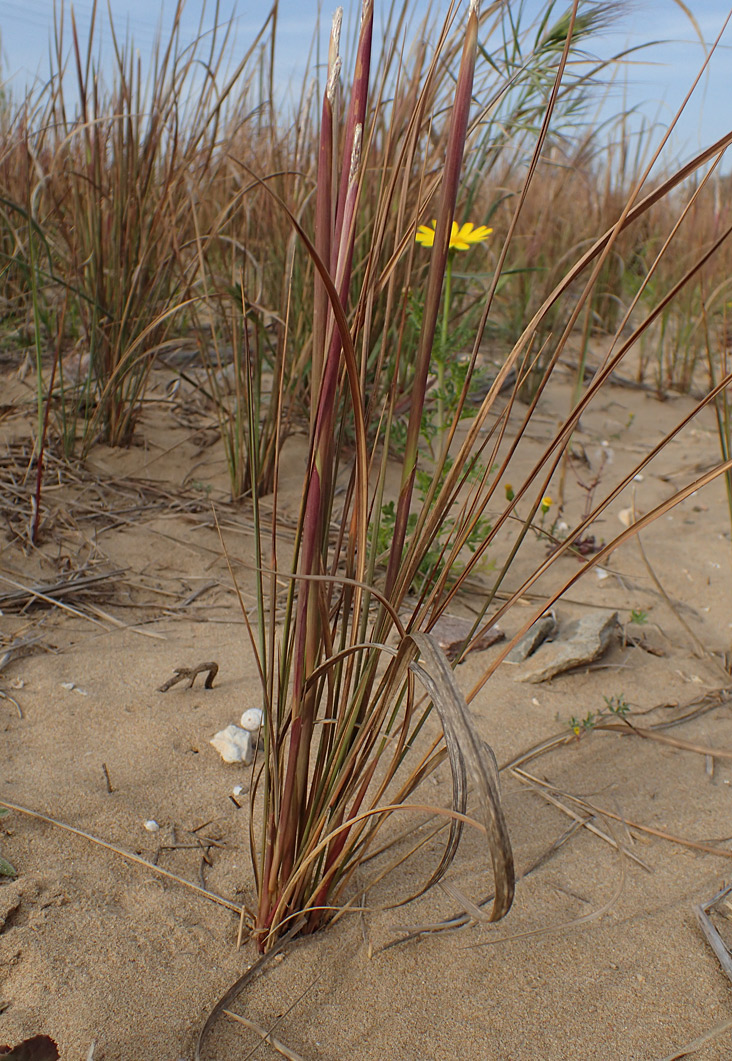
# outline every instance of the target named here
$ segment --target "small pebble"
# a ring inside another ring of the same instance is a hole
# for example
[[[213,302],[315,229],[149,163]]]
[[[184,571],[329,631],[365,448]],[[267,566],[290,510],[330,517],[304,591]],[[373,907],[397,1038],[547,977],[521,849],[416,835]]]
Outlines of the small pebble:
[[[244,791],[244,786],[237,784],[233,789],[233,796],[237,796],[241,795]]]
[[[159,824],[154,820],[150,819],[145,821],[143,825],[146,830],[151,833],[157,833],[160,829]]]

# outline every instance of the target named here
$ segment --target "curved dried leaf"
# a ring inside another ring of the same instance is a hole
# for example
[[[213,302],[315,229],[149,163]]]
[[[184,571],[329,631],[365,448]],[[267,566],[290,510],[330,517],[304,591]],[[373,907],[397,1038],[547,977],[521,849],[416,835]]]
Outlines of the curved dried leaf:
[[[464,696],[458,685],[446,656],[432,635],[421,632],[414,632],[404,637],[398,653],[426,688],[440,717],[453,779],[453,809],[464,814],[466,794],[465,785],[467,773],[475,787],[480,801],[480,811],[486,830],[495,883],[495,894],[489,920],[494,921],[504,917],[512,905],[515,886],[515,872],[509,835],[500,801],[498,771],[493,752],[478,734]],[[455,856],[461,833],[460,821],[453,824],[443,857],[425,890],[440,880]],[[409,662],[415,648],[420,653],[420,662]]]

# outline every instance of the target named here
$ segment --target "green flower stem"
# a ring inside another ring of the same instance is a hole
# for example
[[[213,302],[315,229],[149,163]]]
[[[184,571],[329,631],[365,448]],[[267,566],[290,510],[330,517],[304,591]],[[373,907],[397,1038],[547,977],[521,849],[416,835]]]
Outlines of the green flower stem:
[[[445,289],[439,353],[436,359],[437,367],[438,394],[437,399],[437,436],[441,443],[444,436],[445,425],[444,398],[445,367],[451,294],[451,282],[454,251],[450,249],[447,258],[445,277]]]

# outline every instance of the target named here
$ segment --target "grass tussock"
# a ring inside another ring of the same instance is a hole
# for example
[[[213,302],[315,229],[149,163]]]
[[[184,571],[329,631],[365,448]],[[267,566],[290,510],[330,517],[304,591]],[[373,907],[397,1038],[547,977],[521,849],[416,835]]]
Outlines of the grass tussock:
[[[219,418],[234,497],[246,496],[254,514],[257,614],[248,617],[265,708],[264,751],[254,768],[250,841],[258,893],[254,933],[264,951],[290,930],[315,931],[352,901],[355,880],[391,817],[424,808],[418,786],[446,758],[452,775],[452,805],[428,809],[448,821],[444,852],[417,895],[435,885],[449,870],[466,824],[483,829],[495,887],[491,918],[503,917],[511,905],[515,875],[492,755],[475,730],[468,705],[504,657],[501,652],[466,698],[431,631],[462,589],[481,575],[483,604],[463,651],[572,550],[607,507],[708,404],[717,408],[723,460],[573,568],[522,628],[614,549],[730,466],[726,313],[732,219],[718,168],[732,133],[684,165],[661,170],[649,131],[630,152],[623,115],[612,129],[591,129],[592,82],[603,75],[603,63],[588,72],[574,63],[613,11],[576,1],[567,15],[548,2],[537,24],[522,26],[513,4],[450,10],[444,25],[425,24],[412,36],[409,1],[391,9],[381,52],[375,55],[373,0],[364,0],[352,57],[341,57],[339,19],[334,20],[324,83],[304,93],[288,123],[273,105],[276,3],[248,54],[227,74],[225,33],[182,49],[177,19],[146,80],[129,45],[117,42],[115,74],[107,90],[71,28],[78,108],[68,103],[61,27],[56,35],[56,72],[36,96],[3,113],[1,299],[18,332],[32,335],[37,361],[40,441],[50,409],[69,453],[96,440],[129,444],[156,356],[181,335],[194,339],[208,374],[205,394]],[[535,544],[546,539],[547,494],[583,414],[616,372],[663,393],[672,387],[694,393],[694,408],[625,476],[600,484],[549,556]],[[567,360],[576,367],[576,387],[565,419],[519,483],[506,490],[506,475],[527,450],[532,419],[553,373]],[[295,548],[278,534],[279,475],[283,441],[296,429],[308,438]],[[480,226],[473,241],[459,239],[465,221]],[[431,709],[438,712],[441,734],[428,737]],[[469,786],[479,809],[468,815]]]

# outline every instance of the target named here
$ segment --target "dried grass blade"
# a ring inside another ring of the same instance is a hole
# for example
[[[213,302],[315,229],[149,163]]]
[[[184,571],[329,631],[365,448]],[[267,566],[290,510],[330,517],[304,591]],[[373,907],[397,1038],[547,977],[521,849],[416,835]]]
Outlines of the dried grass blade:
[[[304,1061],[303,1057],[288,1047],[278,1039],[273,1036],[270,1031],[253,1021],[228,1009],[224,1009],[220,1012],[228,1017],[250,1029],[257,1033],[265,1043],[269,1045],[289,1061]]]
[[[493,937],[473,945],[473,949],[481,947],[499,944],[521,939],[541,937],[552,933],[587,924],[599,919],[613,907],[620,898],[624,889],[626,876],[626,862],[621,848],[618,847],[620,862],[620,876],[617,888],[614,893],[607,902],[597,909],[566,922],[501,937]]]
[[[213,1008],[201,1030],[197,1039],[194,1054],[194,1061],[201,1061],[201,1049],[206,1037],[218,1018],[241,993],[246,985],[258,975],[285,947],[297,934],[303,926],[305,918],[298,918],[287,933],[274,943],[270,950],[260,956],[248,970],[231,985]]]
[[[24,585],[1,574],[0,579],[27,594],[29,603],[33,600],[40,600],[50,605],[55,606],[68,613],[75,616],[86,620],[98,626],[104,626],[97,620],[78,609],[66,603],[39,590]]]
[[[183,885],[210,900],[238,914],[242,913],[242,907],[211,891],[181,877],[143,858],[95,836],[83,830],[23,806],[1,799],[0,806],[36,819],[83,838],[116,854],[127,860],[143,866],[152,872]]]
[[[670,1054],[666,1055],[657,1061],[679,1061],[690,1054],[698,1052],[704,1046],[713,1039],[732,1029],[732,1019],[717,1025],[702,1035]]]
[[[407,934],[391,941],[380,948],[380,952],[385,951],[420,937],[424,934],[459,930],[470,923],[470,916],[465,913],[456,913],[440,922],[413,927],[406,926],[398,930]],[[534,873],[548,861],[577,833],[584,823],[580,820],[575,820],[561,835],[518,876],[516,880],[522,880]],[[481,921],[486,920],[486,916],[481,909],[494,897],[489,894],[479,901],[478,907],[481,911]]]
[[[551,790],[538,779],[520,769],[510,770],[513,776],[539,794],[551,804],[604,841],[621,850],[624,855],[634,861],[646,871],[652,873],[653,869],[626,846],[618,843],[616,839],[594,824],[594,816],[590,817],[583,816],[565,805],[557,797],[556,789]]]
[[[727,859],[732,859],[732,850],[714,846],[714,842],[708,843],[689,840],[683,837],[639,823],[606,808],[599,807],[592,803],[567,793],[563,793],[568,800],[593,814],[621,823],[626,827],[669,842]],[[537,784],[545,786],[554,790],[555,786],[534,777],[533,779]],[[727,838],[722,838],[716,843],[720,843]]]
[[[471,900],[455,885],[449,881],[442,881],[439,886],[461,906],[468,918],[480,923],[489,923],[491,919],[480,907]]]
[[[645,739],[659,742],[678,749],[688,751],[708,757],[732,760],[732,750],[717,748],[675,738],[644,728],[636,726],[630,720],[626,720],[622,723],[600,723],[595,727],[600,730],[605,730],[635,735]]]
[[[727,885],[709,900],[703,903],[694,905],[694,911],[702,931],[715,954],[728,978],[732,982],[732,955],[709,916],[708,911],[732,892],[732,885]]]

